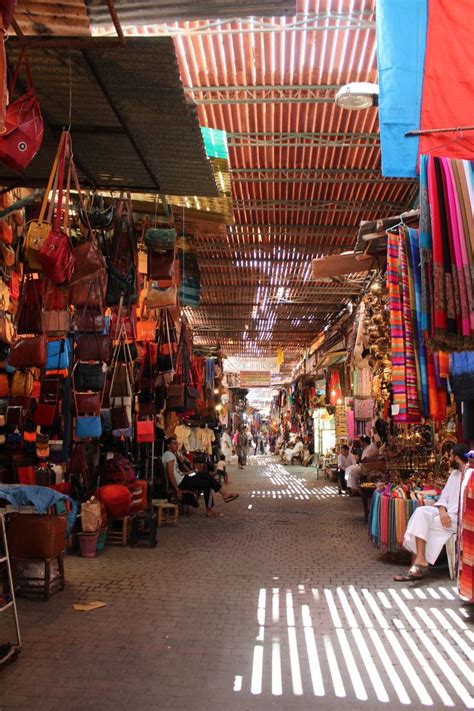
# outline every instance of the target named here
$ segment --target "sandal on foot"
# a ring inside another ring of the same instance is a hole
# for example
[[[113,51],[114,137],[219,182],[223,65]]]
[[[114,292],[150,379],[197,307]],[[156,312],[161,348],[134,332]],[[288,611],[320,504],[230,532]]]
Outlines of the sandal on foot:
[[[394,577],[394,581],[401,582],[414,581],[422,579],[427,576],[428,570],[428,566],[424,566],[417,564],[413,564],[405,573],[395,576]]]
[[[235,500],[239,497],[239,494],[237,493],[235,494],[230,494],[229,496],[225,497],[224,498],[225,503],[228,503]]]

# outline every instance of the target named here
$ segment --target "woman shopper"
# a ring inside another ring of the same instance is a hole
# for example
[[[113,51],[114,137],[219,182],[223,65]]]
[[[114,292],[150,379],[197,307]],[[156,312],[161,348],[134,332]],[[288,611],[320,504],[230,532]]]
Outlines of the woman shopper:
[[[247,452],[249,443],[247,434],[245,429],[239,428],[237,439],[237,443],[236,448],[238,459],[238,464],[240,469],[243,469],[247,462]]]

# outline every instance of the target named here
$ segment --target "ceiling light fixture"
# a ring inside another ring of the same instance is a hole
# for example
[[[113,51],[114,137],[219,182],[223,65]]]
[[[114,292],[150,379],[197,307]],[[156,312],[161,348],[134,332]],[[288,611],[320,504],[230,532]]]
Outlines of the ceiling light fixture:
[[[335,101],[339,107],[350,110],[357,110],[366,109],[374,106],[378,106],[379,88],[377,84],[366,82],[352,82],[340,88],[336,94]]]

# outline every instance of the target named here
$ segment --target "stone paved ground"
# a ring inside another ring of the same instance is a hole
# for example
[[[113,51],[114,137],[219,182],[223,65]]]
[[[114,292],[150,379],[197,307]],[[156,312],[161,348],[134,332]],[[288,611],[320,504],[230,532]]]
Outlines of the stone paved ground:
[[[359,499],[338,498],[334,485],[315,480],[314,470],[282,467],[275,459],[256,457],[244,472],[232,471],[233,486],[242,494],[237,502],[217,505],[226,517],[209,521],[200,510],[180,520],[178,527],[159,529],[159,546],[156,550],[108,548],[102,556],[92,560],[71,557],[66,560],[67,589],[47,602],[19,601],[24,648],[17,662],[0,669],[0,709],[136,709],[253,711],[307,709],[399,709],[410,705],[410,709],[472,708],[473,610],[461,603],[446,572],[441,570],[424,582],[397,588],[391,578],[400,567],[386,561],[368,540]],[[105,601],[108,607],[89,613],[74,612],[73,601]]]

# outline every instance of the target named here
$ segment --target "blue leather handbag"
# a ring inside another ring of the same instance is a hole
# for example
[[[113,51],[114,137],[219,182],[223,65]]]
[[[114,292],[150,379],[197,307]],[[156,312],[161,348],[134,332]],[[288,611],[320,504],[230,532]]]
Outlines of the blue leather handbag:
[[[90,438],[97,438],[101,436],[102,430],[101,418],[99,414],[98,416],[78,416],[76,419],[76,428],[75,432],[76,436],[83,439]]]
[[[68,339],[60,339],[58,340],[50,340],[47,344],[47,355],[46,370],[60,370],[69,368],[70,358],[70,344]]]

